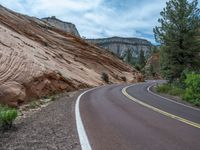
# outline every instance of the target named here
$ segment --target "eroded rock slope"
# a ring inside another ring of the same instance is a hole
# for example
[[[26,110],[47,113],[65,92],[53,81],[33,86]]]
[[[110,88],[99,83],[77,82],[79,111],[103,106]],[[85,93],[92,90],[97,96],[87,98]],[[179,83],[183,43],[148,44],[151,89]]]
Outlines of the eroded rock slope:
[[[131,81],[135,81],[139,73],[134,70],[128,65],[124,63],[115,57],[107,53],[103,50],[87,43],[81,39],[77,37],[55,28],[36,18],[30,17],[16,13],[0,6],[0,89],[0,102],[6,103],[10,105],[18,105],[28,100],[33,97],[38,97],[57,92],[65,90],[66,91],[70,91],[86,87],[91,87],[100,85],[104,83],[101,78],[102,72],[106,72],[109,76],[111,82],[116,83],[122,82],[121,77],[125,76],[129,82]],[[5,87],[9,84],[9,89],[1,88],[1,87]],[[4,94],[10,93],[10,98]]]

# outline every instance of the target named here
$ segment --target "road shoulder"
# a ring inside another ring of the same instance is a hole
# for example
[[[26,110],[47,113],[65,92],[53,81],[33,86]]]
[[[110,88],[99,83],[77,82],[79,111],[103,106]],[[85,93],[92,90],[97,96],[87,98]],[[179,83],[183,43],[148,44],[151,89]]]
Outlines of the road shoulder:
[[[51,150],[58,150],[62,149],[71,150],[81,150],[79,140],[76,128],[75,113],[75,103],[78,96],[81,92],[74,92],[70,93],[65,94],[57,100],[53,102],[46,107],[35,113],[29,117],[22,119],[15,124],[16,128],[8,132],[0,134],[0,150],[11,150],[16,149],[25,150],[29,149],[46,150],[46,149]]]

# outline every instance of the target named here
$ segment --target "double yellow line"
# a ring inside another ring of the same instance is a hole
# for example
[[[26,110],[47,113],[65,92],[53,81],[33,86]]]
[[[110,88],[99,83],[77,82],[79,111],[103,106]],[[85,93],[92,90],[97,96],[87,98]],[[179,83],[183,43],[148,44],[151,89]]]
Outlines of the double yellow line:
[[[127,86],[129,87],[126,87],[122,89],[122,93],[128,98],[133,101],[139,104],[152,110],[166,116],[182,122],[192,126],[200,129],[200,124],[193,122],[183,118],[169,113],[157,108],[147,104],[143,102],[138,100],[127,93],[127,89],[131,86]]]

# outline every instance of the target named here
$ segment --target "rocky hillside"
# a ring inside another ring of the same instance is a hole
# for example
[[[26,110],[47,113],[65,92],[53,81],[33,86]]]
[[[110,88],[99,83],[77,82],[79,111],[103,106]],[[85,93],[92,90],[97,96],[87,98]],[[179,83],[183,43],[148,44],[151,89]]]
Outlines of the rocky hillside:
[[[161,79],[160,70],[160,53],[158,52],[153,54],[152,54],[150,58],[148,59],[146,64],[145,69],[146,78],[149,79],[154,79],[152,78],[157,79]]]
[[[100,47],[108,50],[114,53],[119,56],[123,56],[125,52],[129,49],[133,51],[132,52],[133,57],[138,57],[139,54],[141,50],[143,50],[146,56],[150,54],[152,45],[151,42],[148,41],[143,39],[135,38],[130,38],[114,37],[110,37],[112,38],[95,39],[88,39],[87,41],[96,45]]]
[[[54,16],[50,17],[44,18],[41,19],[50,25],[57,28],[58,29],[59,29],[72,34],[76,36],[80,37],[80,35],[75,25],[71,23],[67,22],[64,22],[58,19]]]
[[[141,75],[138,72],[134,70],[128,65],[124,63],[115,57],[107,53],[103,50],[87,43],[84,40],[55,28],[38,19],[19,14],[0,6],[0,102],[15,106],[30,100],[31,97],[40,97],[45,95],[62,91],[71,91],[86,87],[91,87],[100,85],[105,83],[101,78],[102,71],[108,74],[111,82],[116,83],[122,82],[123,76],[126,76],[128,82],[135,82],[137,77]]]

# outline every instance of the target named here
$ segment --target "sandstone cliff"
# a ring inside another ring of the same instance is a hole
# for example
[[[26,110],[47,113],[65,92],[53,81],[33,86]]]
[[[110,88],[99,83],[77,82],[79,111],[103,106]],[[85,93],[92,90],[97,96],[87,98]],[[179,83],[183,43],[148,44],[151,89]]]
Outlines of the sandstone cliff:
[[[104,83],[101,78],[101,73],[106,72],[109,76],[111,82],[116,83],[123,82],[121,77],[125,76],[128,82],[132,82],[136,81],[136,77],[141,75],[137,71],[133,70],[129,65],[125,64],[115,57],[107,53],[103,50],[87,43],[83,40],[77,37],[52,27],[38,19],[19,14],[0,6],[0,103],[5,103],[11,105],[18,105],[30,99],[30,97],[38,97],[57,92],[63,91],[70,91],[86,87],[91,87],[100,85]]]
[[[87,39],[87,41],[96,45],[100,47],[108,50],[114,53],[119,56],[123,56],[125,52],[129,49],[132,51],[132,56],[134,57],[138,57],[140,50],[143,50],[145,54],[145,56],[148,56],[151,52],[152,43],[148,41],[143,39],[135,38],[130,38],[114,37],[110,37],[112,38],[95,39]]]
[[[42,18],[42,20],[54,27],[56,27],[56,28],[72,34],[76,36],[80,37],[80,35],[75,25],[71,23],[67,22],[64,22],[58,19],[54,16],[50,17],[44,18]]]

